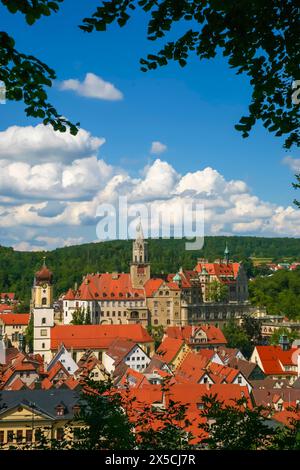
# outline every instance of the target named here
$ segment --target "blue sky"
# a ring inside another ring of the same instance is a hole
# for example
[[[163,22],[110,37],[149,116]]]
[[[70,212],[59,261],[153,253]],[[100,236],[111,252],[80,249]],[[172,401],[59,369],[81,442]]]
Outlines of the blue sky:
[[[114,25],[105,33],[84,34],[77,26],[82,18],[93,11],[98,1],[78,2],[66,0],[58,14],[40,20],[32,27],[27,26],[22,15],[11,15],[2,6],[0,10],[3,24],[16,40],[16,48],[39,57],[56,70],[58,82],[71,79],[83,81],[87,73],[92,73],[113,84],[124,95],[122,100],[110,101],[79,96],[72,91],[62,91],[57,82],[49,93],[50,100],[60,112],[75,122],[79,120],[82,128],[95,137],[106,138],[97,156],[108,164],[127,172],[132,178],[139,177],[145,166],[153,164],[157,157],[166,162],[181,175],[211,167],[227,180],[242,180],[246,184],[250,193],[262,201],[279,206],[290,207],[296,194],[291,186],[294,172],[290,165],[282,164],[285,157],[299,158],[299,151],[284,152],[281,140],[268,133],[262,126],[258,125],[247,140],[233,128],[242,115],[246,114],[251,92],[247,77],[236,75],[221,57],[211,61],[200,62],[193,57],[184,69],[174,64],[146,73],[140,71],[138,59],[158,49],[158,44],[146,40],[146,23],[144,13],[136,14],[124,29]],[[38,121],[25,117],[22,104],[8,103],[1,107],[1,132],[12,126],[36,126]],[[152,141],[159,141],[167,146],[167,150],[159,156],[151,155],[149,150]],[[29,241],[21,246],[22,238],[14,227],[15,247],[30,247]],[[10,244],[14,241],[6,227],[2,244]],[[87,228],[82,230],[84,240],[94,238],[87,235]],[[65,226],[63,230],[70,234],[74,229]],[[298,236],[296,232],[287,232],[281,235]],[[268,235],[272,233],[258,231],[257,234]],[[255,230],[250,230],[248,234],[256,234]],[[41,224],[39,229],[42,234],[44,229]],[[53,236],[58,238],[53,226]]]

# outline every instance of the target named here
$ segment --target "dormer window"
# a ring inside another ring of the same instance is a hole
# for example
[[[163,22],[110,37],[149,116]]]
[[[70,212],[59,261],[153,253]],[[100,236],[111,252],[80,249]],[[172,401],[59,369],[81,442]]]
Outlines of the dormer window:
[[[73,411],[74,415],[78,415],[80,412],[80,406],[77,404],[73,406]]]
[[[64,416],[65,414],[65,410],[66,412],[65,406],[62,404],[60,404],[56,406],[56,415],[59,416]]]

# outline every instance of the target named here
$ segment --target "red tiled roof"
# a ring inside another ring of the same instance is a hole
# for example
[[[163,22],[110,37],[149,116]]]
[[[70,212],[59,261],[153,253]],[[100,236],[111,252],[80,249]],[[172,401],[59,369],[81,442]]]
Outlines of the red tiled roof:
[[[4,386],[4,389],[7,390],[17,391],[20,390],[25,389],[27,388],[25,383],[18,377],[9,385],[8,386]]]
[[[219,278],[220,280],[224,280],[231,277],[234,279],[236,279],[240,267],[240,263],[204,263],[198,262],[194,270],[201,274],[202,269],[205,268],[209,275],[215,276]]]
[[[165,337],[161,344],[159,346],[156,351],[155,357],[163,361],[168,364],[169,363],[173,360],[182,348],[184,344],[184,342],[182,339],[178,339],[170,337]]]
[[[300,412],[289,410],[283,410],[278,412],[277,412],[271,417],[275,420],[285,425],[285,426],[292,427],[294,422],[300,420]]]
[[[236,377],[240,372],[239,370],[226,366],[215,363],[210,363],[208,367],[208,371],[212,374],[212,380],[215,382],[219,381],[221,383],[223,382],[228,383],[232,383]]]
[[[129,384],[132,387],[137,387],[141,386],[142,383],[149,383],[146,378],[142,373],[135,370],[129,367],[128,367],[121,379],[118,383],[118,386],[125,386]]]
[[[48,374],[48,379],[52,382],[55,378],[57,374],[61,371],[67,376],[71,375],[69,373],[60,361],[57,361],[53,367],[51,369]]]
[[[15,297],[15,293],[0,293],[0,298],[4,300],[4,299],[8,299],[12,301],[13,301]]]
[[[3,321],[4,324],[9,325],[28,325],[30,317],[30,314],[14,314],[9,313],[5,314],[0,314],[0,321]]]
[[[299,349],[297,348],[292,348],[284,352],[280,346],[256,346],[256,350],[260,358],[264,372],[267,374],[284,375],[284,374],[293,375],[297,372],[290,371],[286,371],[282,366],[296,366],[295,362],[294,362],[292,357],[294,353]]]
[[[75,293],[76,295],[75,291],[70,288],[67,292],[66,295],[64,295],[63,299],[66,300],[75,300]]]
[[[0,304],[0,313],[7,312],[12,313],[13,311],[13,307],[12,305],[4,304]]]
[[[209,359],[206,358],[208,357],[202,356],[202,350],[200,354],[192,352],[187,355],[180,366],[176,369],[176,378],[184,379],[193,382],[197,383],[200,379],[206,372],[204,369],[207,366]]]
[[[216,327],[212,325],[200,325],[198,326],[190,326],[178,327],[176,326],[168,327],[166,331],[166,335],[173,338],[178,338],[185,340],[188,344],[192,344],[191,340],[200,328],[202,331],[206,333],[208,340],[206,344],[226,344],[227,341],[221,329]]]
[[[51,349],[54,350],[58,349],[62,342],[68,349],[72,348],[77,349],[107,349],[112,342],[117,338],[130,339],[138,344],[143,343],[149,343],[154,341],[141,324],[133,324],[131,325],[55,325],[51,330]]]
[[[205,395],[217,395],[217,399],[224,402],[224,404],[232,405],[235,400],[244,397],[248,400],[248,405],[252,408],[252,404],[247,386],[241,386],[234,384],[213,384],[208,386],[207,384],[188,384],[176,384],[172,385],[171,389],[168,393],[169,398],[174,401],[178,401],[183,404],[188,404],[195,405],[201,402],[202,397]]]
[[[122,300],[131,299],[140,300],[145,298],[144,289],[137,289],[132,287],[131,278],[129,273],[105,273],[101,274],[88,274],[83,281],[75,295],[76,300],[105,300],[124,299]]]
[[[154,279],[149,279],[145,284],[144,286],[146,295],[148,297],[152,297],[155,292],[160,288],[164,281],[163,280],[163,279],[158,278],[156,279],[152,278]]]

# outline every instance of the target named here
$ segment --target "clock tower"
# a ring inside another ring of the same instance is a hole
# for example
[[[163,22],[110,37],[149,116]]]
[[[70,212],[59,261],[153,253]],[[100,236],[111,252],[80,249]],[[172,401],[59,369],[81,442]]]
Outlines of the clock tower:
[[[43,265],[40,271],[36,272],[34,280],[34,283],[32,291],[32,309],[37,308],[51,308],[53,301],[53,275],[51,271],[47,267],[45,261],[45,257],[44,259]]]
[[[51,330],[54,325],[53,293],[53,273],[47,268],[44,257],[43,267],[39,271],[35,273],[34,284],[32,290],[31,310],[33,317],[33,325],[34,335],[33,348],[34,354],[39,354],[44,358],[45,363],[49,363],[52,357],[51,350]]]

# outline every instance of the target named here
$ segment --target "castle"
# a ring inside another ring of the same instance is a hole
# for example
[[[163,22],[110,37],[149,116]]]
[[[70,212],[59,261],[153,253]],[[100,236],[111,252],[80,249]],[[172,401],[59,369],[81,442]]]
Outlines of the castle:
[[[62,297],[61,318],[58,320],[54,313],[53,302],[53,274],[47,267],[45,261],[40,271],[36,272],[32,293],[32,311],[34,322],[34,353],[43,355],[46,360],[50,360],[54,331],[58,331],[58,325],[72,325],[74,312],[81,310],[88,316],[90,325],[139,325],[143,327],[160,325],[164,327],[194,325],[201,323],[221,326],[230,319],[240,317],[250,309],[248,298],[247,278],[242,265],[230,261],[228,248],[225,249],[224,259],[211,263],[200,259],[193,270],[180,269],[177,273],[169,274],[164,278],[151,276],[151,266],[148,255],[148,244],[143,235],[141,224],[139,224],[132,248],[132,259],[129,273],[108,273],[86,274],[79,288],[71,289]]]
[[[231,262],[229,258],[229,251],[227,245],[224,254],[224,259],[210,263],[206,260],[199,260],[193,271],[181,269],[176,273],[168,274],[166,278],[151,277],[151,265],[148,254],[148,244],[143,235],[141,224],[139,224],[132,249],[132,259],[129,273],[105,273],[87,274],[83,280],[79,288],[69,290],[62,300],[62,324],[72,323],[74,310],[83,309],[90,313],[90,321],[94,324],[122,324],[139,323],[145,326],[181,326],[205,321],[223,322],[247,309],[248,289],[247,276],[241,264]]]

